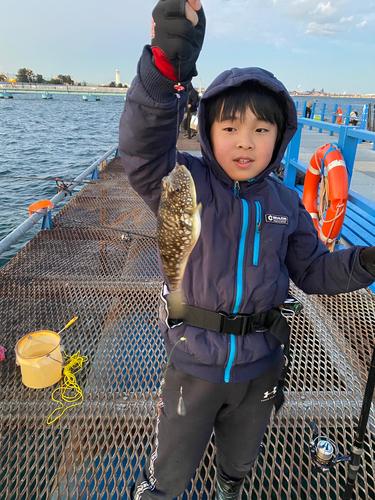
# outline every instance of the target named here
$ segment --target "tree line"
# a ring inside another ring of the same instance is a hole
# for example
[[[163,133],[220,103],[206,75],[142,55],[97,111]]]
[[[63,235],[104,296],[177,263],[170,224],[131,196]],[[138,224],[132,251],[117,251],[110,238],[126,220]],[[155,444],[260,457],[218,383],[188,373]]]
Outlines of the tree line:
[[[127,83],[123,84],[121,83],[117,84],[113,81],[111,82],[106,86],[110,87],[125,88],[125,89],[130,87],[128,86],[130,85],[125,84]]]
[[[74,82],[70,75],[63,75],[61,74],[56,77],[49,80],[45,80],[41,74],[36,74],[30,69],[24,68],[20,68],[16,76],[16,82],[30,83],[45,84],[45,83],[52,84],[63,84],[65,83],[70,85],[74,83]]]

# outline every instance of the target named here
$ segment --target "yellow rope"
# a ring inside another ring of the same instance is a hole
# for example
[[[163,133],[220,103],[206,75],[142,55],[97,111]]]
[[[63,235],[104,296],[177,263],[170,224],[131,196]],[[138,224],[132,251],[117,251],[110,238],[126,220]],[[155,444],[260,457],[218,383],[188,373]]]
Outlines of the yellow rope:
[[[83,400],[83,393],[76,381],[75,374],[82,370],[83,364],[84,362],[88,361],[88,357],[80,355],[80,351],[70,356],[63,352],[66,364],[63,370],[63,379],[60,386],[53,391],[52,396],[53,401],[59,404],[59,407],[52,412],[47,419],[47,424],[49,425],[53,423],[62,416],[67,409],[82,404]],[[61,391],[61,395],[60,397],[61,401],[55,398],[54,396],[57,391]],[[52,420],[51,419],[54,413],[59,411],[61,413]],[[65,406],[64,402],[69,404]]]

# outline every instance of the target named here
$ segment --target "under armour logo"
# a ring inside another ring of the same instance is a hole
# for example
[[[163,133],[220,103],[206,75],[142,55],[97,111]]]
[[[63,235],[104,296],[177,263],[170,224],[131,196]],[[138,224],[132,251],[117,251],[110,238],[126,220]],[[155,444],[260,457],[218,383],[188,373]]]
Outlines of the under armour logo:
[[[277,391],[277,386],[275,386],[272,391],[268,392],[268,391],[265,392],[262,400],[260,401],[263,402],[267,401],[271,399],[276,395]]]

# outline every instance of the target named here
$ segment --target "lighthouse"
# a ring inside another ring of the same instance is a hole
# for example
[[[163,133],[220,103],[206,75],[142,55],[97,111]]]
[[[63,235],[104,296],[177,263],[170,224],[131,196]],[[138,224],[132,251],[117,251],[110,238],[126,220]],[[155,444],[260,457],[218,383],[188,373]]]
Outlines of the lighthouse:
[[[119,70],[116,70],[116,78],[115,82],[116,80],[116,84],[117,86],[120,82],[120,77]]]

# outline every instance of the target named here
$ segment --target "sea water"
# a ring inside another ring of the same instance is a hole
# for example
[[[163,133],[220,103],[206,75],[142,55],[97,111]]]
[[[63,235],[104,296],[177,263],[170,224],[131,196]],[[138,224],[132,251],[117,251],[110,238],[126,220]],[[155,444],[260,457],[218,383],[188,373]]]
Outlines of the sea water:
[[[57,192],[56,183],[48,181],[35,181],[8,179],[1,175],[32,177],[45,177],[72,180],[112,147],[118,144],[118,130],[120,118],[124,105],[124,98],[120,96],[101,96],[99,101],[84,101],[80,95],[54,95],[52,100],[43,100],[40,94],[15,94],[13,99],[0,99],[0,240],[28,218],[28,206],[38,201],[52,198]],[[317,99],[317,114],[321,108],[320,102],[327,102],[326,113],[333,113],[334,103],[339,103],[345,115],[348,104],[361,115],[365,104],[374,104],[374,100],[366,99],[314,97],[302,96],[294,99],[300,101]],[[38,223],[0,257],[0,269],[40,230],[41,222]],[[52,216],[69,201],[70,195],[53,210]],[[73,195],[80,189],[74,188]]]
[[[0,99],[0,241],[29,217],[28,207],[38,201],[52,198],[57,192],[56,182],[4,178],[5,175],[11,176],[56,178],[72,180],[112,147],[118,145],[118,133],[120,117],[124,106],[124,96],[100,96],[100,101],[84,101],[81,95],[54,95],[53,99],[45,100],[38,94],[14,94],[14,99]],[[0,269],[41,229],[41,220],[13,246],[0,256]],[[54,216],[69,200],[71,196],[67,196],[64,201],[60,202],[52,213]],[[82,186],[73,190],[73,195],[80,190]]]
[[[315,113],[318,114],[322,113],[323,103],[326,103],[325,116],[325,121],[331,122],[333,111],[336,103],[341,109],[345,118],[349,104],[352,106],[351,111],[356,111],[360,118],[364,110],[364,106],[370,104],[371,104],[371,112],[373,112],[375,100],[373,99],[347,97],[347,98],[326,97],[312,96],[293,96],[293,100],[299,102],[299,110],[303,110],[303,101],[317,101],[315,107]]]

